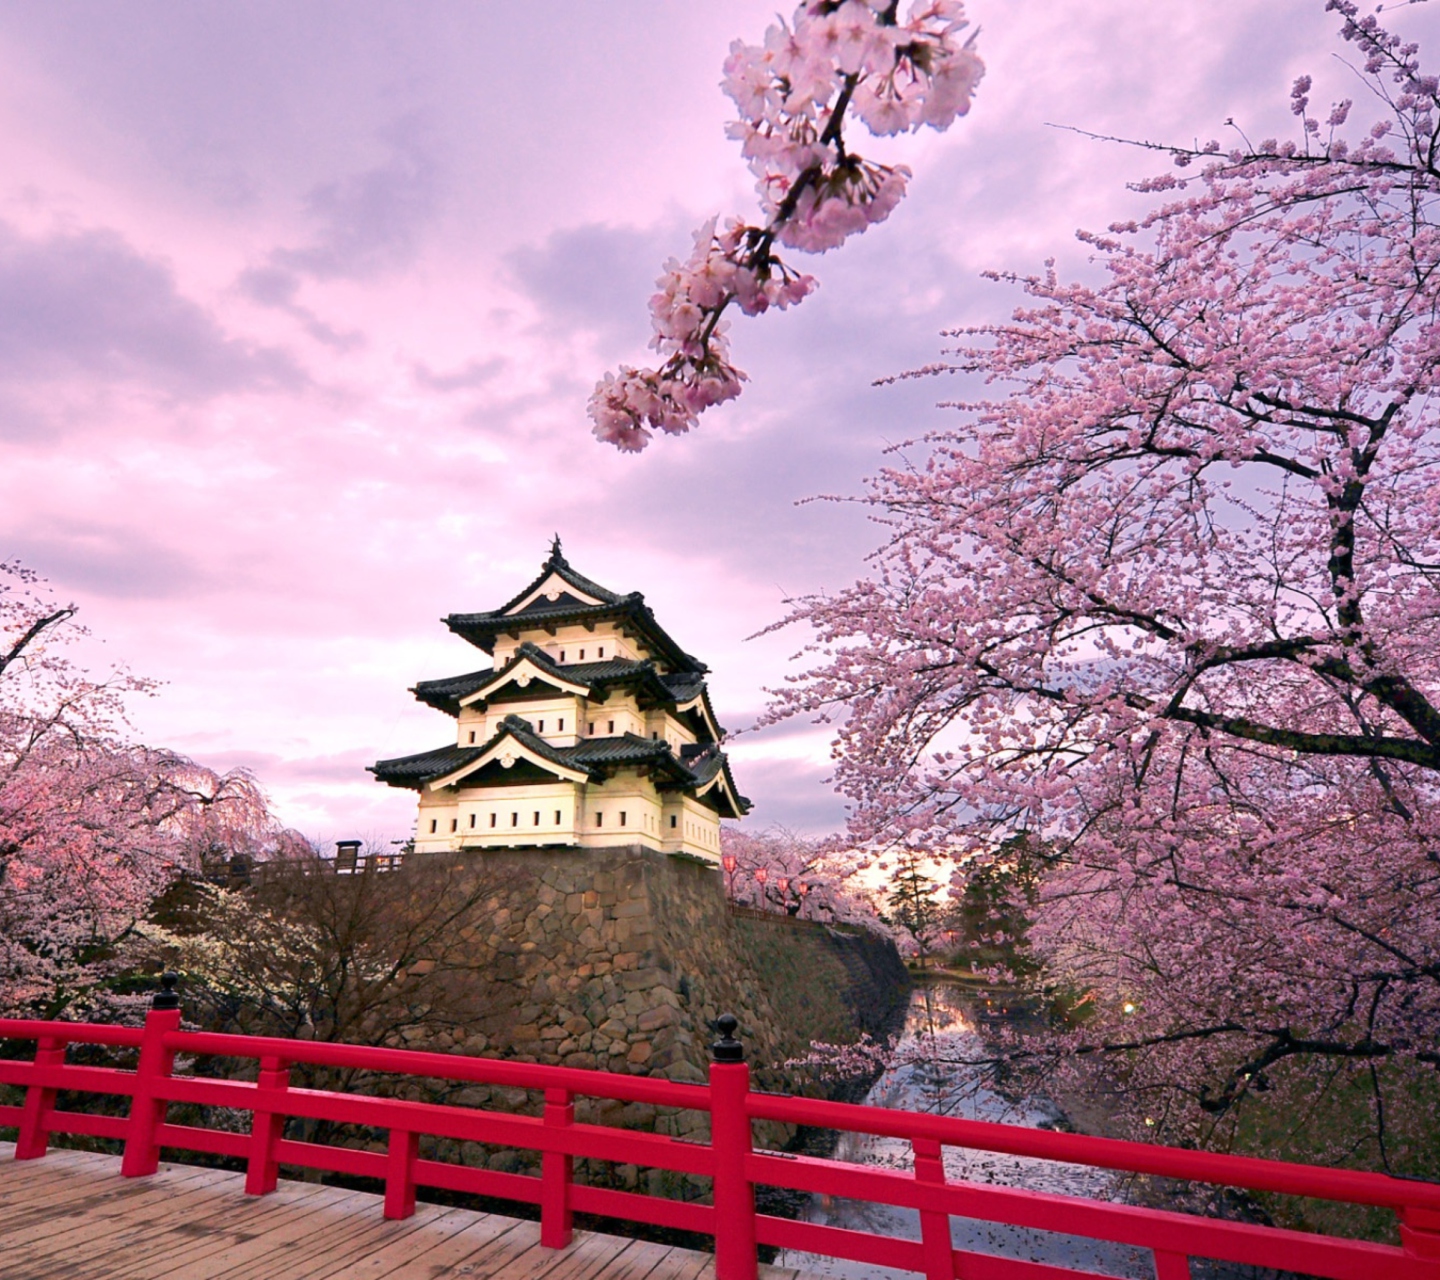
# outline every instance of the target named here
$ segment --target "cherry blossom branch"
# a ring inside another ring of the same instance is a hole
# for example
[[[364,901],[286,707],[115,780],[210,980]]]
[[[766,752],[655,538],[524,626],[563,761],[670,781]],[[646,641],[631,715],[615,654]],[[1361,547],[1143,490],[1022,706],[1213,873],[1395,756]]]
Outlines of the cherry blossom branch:
[[[790,268],[774,251],[777,243],[806,253],[822,253],[887,217],[904,195],[910,170],[865,160],[845,147],[844,124],[853,113],[877,137],[929,127],[942,131],[967,111],[984,66],[960,32],[966,25],[960,0],[915,0],[902,24],[896,0],[804,0],[788,27],[782,20],[769,28],[762,46],[733,43],[722,83],[742,117],[729,127],[755,176],[765,222],[756,226],[735,218],[720,232],[713,218],[695,233],[693,252],[683,264],[671,258],[651,300],[652,346],[664,359],[656,370],[624,366],[598,383],[588,405],[595,437],[631,453],[645,448],[653,428],[677,435],[691,429],[706,408],[736,398],[746,377],[731,361],[724,313],[734,304],[745,316],[792,306],[818,287],[813,277]]]

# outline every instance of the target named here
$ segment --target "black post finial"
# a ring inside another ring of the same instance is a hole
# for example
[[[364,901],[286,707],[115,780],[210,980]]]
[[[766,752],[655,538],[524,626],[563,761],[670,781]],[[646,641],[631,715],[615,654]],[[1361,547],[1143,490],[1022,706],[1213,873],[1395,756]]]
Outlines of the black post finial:
[[[180,977],[176,972],[168,970],[161,975],[160,980],[162,989],[152,997],[151,1009],[155,1011],[174,1010],[181,1008],[180,997],[174,989]]]
[[[737,1019],[732,1014],[723,1014],[716,1021],[716,1028],[720,1034],[720,1038],[713,1042],[711,1048],[712,1060],[717,1063],[739,1063],[743,1061],[743,1044],[734,1036],[739,1024]]]
[[[550,557],[552,563],[563,561],[564,558],[562,553],[560,536],[557,531],[553,536]]]

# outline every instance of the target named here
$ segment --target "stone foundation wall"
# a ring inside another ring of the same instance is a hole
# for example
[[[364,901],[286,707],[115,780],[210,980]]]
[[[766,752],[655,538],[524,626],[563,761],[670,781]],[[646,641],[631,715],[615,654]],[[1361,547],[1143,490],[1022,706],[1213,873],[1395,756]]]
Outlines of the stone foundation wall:
[[[761,920],[732,916],[723,894],[722,872],[698,861],[631,847],[612,851],[506,851],[452,856],[480,859],[501,887],[477,910],[470,935],[477,970],[486,975],[483,996],[464,1035],[446,1036],[436,1047],[525,1061],[653,1075],[700,1084],[706,1080],[713,1021],[725,1011],[736,1015],[757,1089],[793,1088],[795,1073],[782,1070],[785,1061],[808,1053],[811,1040],[851,1043],[865,1030],[877,1036],[889,1029],[907,997],[905,968],[893,945],[873,935],[778,917]],[[703,1136],[707,1118],[701,1113],[666,1113],[633,1104],[599,1103],[581,1109],[587,1117],[682,1136]],[[522,1102],[496,1091],[475,1090],[467,1099],[480,1106]],[[423,893],[425,859],[415,858],[406,869]],[[766,1145],[782,1146],[789,1134],[756,1131]]]

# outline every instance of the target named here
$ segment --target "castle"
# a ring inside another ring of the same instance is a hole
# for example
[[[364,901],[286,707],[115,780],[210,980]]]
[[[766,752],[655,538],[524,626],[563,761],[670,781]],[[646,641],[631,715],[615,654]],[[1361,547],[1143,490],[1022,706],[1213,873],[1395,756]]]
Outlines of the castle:
[[[411,690],[419,700],[456,719],[455,743],[419,754],[379,761],[370,769],[380,781],[419,792],[415,852],[534,847],[601,848],[631,845],[718,862],[721,818],[741,818],[751,804],[737,792],[705,685],[706,666],[681,650],[658,624],[640,592],[619,595],[577,573],[563,557],[558,536],[538,577],[504,605],[489,613],[452,614],[444,620],[450,630],[493,657],[493,666],[463,675],[420,682]]]

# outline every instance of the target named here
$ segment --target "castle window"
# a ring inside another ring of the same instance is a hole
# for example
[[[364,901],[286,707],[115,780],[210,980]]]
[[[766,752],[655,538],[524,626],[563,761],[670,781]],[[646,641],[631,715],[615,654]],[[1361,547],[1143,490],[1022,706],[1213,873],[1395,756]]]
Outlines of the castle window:
[[[584,661],[585,657],[585,650],[581,649],[579,652],[579,657],[580,661]]]
[[[598,648],[598,657],[603,659],[605,655],[605,650],[603,646]]]
[[[512,827],[518,826],[518,812],[512,812],[511,816],[512,820]]]
[[[540,825],[540,813],[536,810],[533,814],[533,818],[532,825],[536,826]]]
[[[595,732],[595,722],[588,722],[588,734],[593,736]]]
[[[543,734],[545,730],[545,721],[542,719],[538,721],[538,731]]]
[[[477,815],[472,812],[469,816],[469,827],[474,828],[477,824]]]
[[[438,820],[432,819],[430,823],[430,833],[436,833],[438,825]]]
[[[455,833],[458,829],[458,818],[451,818],[450,830]]]
[[[598,811],[594,814],[595,820],[595,826],[599,827],[603,825],[603,813]]]
[[[564,731],[565,722],[563,718],[559,718],[557,722],[557,732],[563,733]]]
[[[611,719],[608,723],[608,734],[613,735],[615,732],[615,721]]]
[[[677,826],[677,815],[672,814],[670,817],[670,828],[674,830]]]
[[[566,654],[565,650],[561,650],[559,656],[559,661],[563,663],[566,659]]]
[[[658,740],[658,732],[652,730],[651,736],[651,740]]]
[[[557,826],[561,823],[562,819],[561,811],[554,811],[554,822]]]
[[[476,734],[473,730],[469,732],[469,743],[474,744],[476,740]]]
[[[493,828],[497,826],[498,813],[493,812],[489,815],[490,821],[489,825]]]
[[[627,822],[627,815],[626,811],[620,811],[619,816],[619,821],[621,826],[625,826]]]

